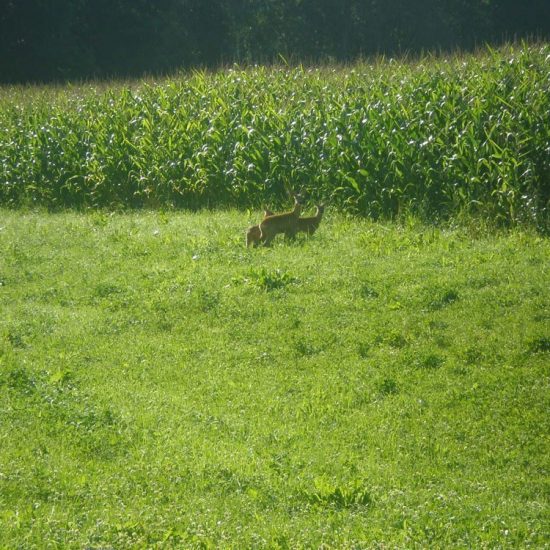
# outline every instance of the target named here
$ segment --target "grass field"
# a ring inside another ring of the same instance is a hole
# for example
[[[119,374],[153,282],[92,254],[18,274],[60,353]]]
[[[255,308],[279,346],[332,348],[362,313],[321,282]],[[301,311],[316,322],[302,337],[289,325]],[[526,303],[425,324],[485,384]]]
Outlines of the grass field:
[[[433,227],[409,219],[399,223],[379,223],[347,217],[330,209],[316,236],[291,243],[279,241],[270,249],[246,250],[243,229],[260,214],[229,211],[207,212],[57,213],[0,210],[0,548],[307,548],[321,546],[343,548],[543,548],[549,545],[548,473],[550,310],[549,241],[529,229],[490,233],[470,227]]]

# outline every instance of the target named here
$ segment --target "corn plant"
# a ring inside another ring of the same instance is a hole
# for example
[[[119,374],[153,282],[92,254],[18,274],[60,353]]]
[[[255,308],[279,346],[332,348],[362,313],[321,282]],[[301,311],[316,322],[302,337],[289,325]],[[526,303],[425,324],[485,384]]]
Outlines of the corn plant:
[[[188,208],[283,206],[293,191],[300,190],[312,201],[323,200],[351,213],[378,218],[411,213],[429,220],[464,215],[480,216],[507,224],[524,222],[547,227],[550,180],[550,48],[547,44],[523,45],[446,58],[431,56],[416,61],[383,59],[346,66],[233,68],[213,73],[195,72],[157,81],[123,82],[39,88],[15,87],[0,89],[0,204],[7,205],[37,204],[55,207],[174,206]]]

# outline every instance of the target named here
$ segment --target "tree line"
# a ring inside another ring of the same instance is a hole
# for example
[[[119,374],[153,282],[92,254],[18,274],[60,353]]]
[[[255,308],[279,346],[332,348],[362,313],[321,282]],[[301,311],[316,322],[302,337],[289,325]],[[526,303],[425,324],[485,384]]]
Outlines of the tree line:
[[[268,63],[272,62],[311,63],[354,60],[358,57],[381,54],[390,55],[431,51],[468,50],[484,44],[524,38],[548,39],[550,35],[550,2],[545,0],[168,0],[0,0],[0,83],[59,81],[74,79],[137,76],[145,73],[162,74],[181,68],[200,67],[210,68],[233,63]]]

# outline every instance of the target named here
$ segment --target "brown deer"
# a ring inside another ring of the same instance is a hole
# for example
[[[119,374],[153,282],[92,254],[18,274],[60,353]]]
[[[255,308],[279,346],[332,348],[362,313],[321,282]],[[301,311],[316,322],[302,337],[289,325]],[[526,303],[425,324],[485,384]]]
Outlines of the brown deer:
[[[297,227],[299,232],[304,232],[309,235],[313,235],[318,228],[322,218],[325,208],[324,204],[319,204],[321,205],[316,205],[316,215],[309,217],[303,217],[298,219],[298,223]]]
[[[261,232],[259,224],[249,227],[246,232],[246,245],[248,248],[251,244],[255,248],[260,242]],[[269,216],[273,216],[273,212],[267,209],[264,212],[264,219]]]
[[[293,211],[267,216],[259,225],[261,234],[260,236],[260,240],[265,246],[269,246],[276,235],[283,232],[287,238],[293,238],[298,230],[298,221],[301,211],[301,204],[298,196],[294,196],[295,201]]]

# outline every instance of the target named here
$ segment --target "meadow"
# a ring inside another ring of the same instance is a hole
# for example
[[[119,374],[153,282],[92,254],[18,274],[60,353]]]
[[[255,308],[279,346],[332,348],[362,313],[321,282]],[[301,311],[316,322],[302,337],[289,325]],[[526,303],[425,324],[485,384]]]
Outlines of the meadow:
[[[470,55],[362,62],[347,66],[305,67],[233,67],[215,72],[198,71],[155,80],[0,87],[0,548],[546,548],[550,543],[548,524],[550,293],[549,195],[550,151],[550,46],[524,43]],[[294,191],[302,192],[307,213],[321,200],[328,206],[318,233],[288,242],[278,237],[271,248],[246,249],[245,227],[260,221],[262,208],[288,209]]]
[[[337,548],[542,548],[548,545],[548,375],[550,284],[548,239],[531,230],[480,231],[477,225],[441,228],[416,221],[378,222],[346,216],[330,208],[317,234],[288,243],[278,239],[272,248],[245,249],[243,230],[260,212],[226,211],[109,213],[104,211],[56,213],[4,210],[0,214],[0,547],[11,548]]]
[[[50,208],[124,207],[233,208],[283,207],[291,192],[301,191],[313,200],[323,200],[349,213],[384,219],[411,214],[428,221],[475,216],[498,225],[530,225],[547,232],[550,190],[550,47],[543,43],[481,50],[477,55],[431,56],[408,60],[382,59],[343,66],[307,67],[234,67],[215,72],[199,71],[156,80],[39,87],[4,87],[0,91],[0,204],[7,206],[44,206]]]

